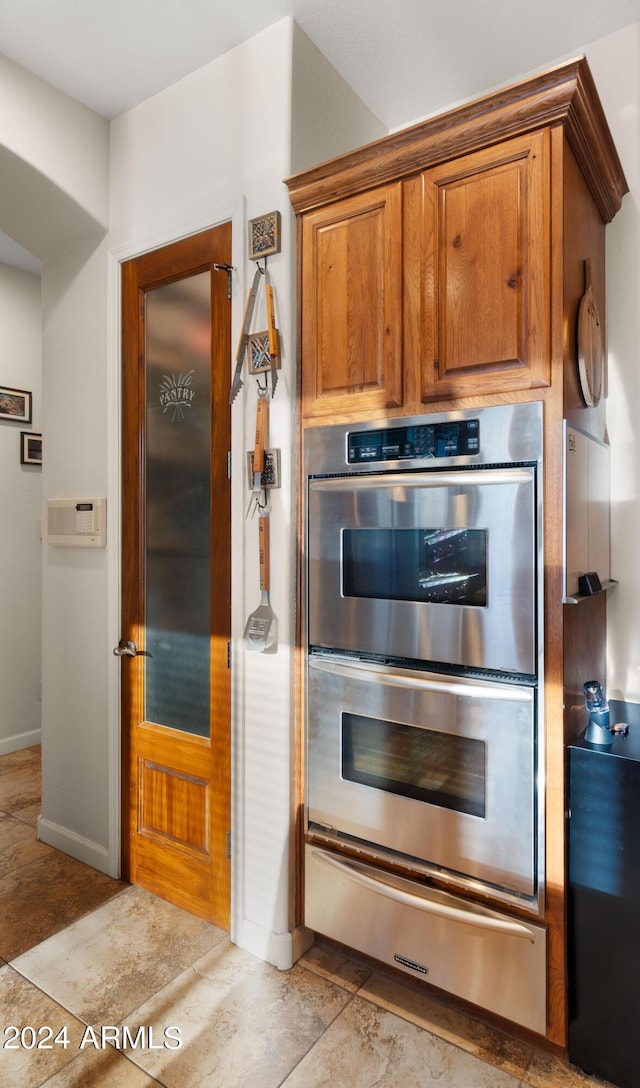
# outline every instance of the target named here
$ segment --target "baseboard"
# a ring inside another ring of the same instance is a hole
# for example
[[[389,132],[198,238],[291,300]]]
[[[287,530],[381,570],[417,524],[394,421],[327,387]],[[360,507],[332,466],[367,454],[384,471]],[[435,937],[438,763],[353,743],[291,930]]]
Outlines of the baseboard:
[[[282,970],[289,970],[296,961],[313,943],[314,935],[310,930],[300,927],[292,933],[277,934],[266,930],[244,918],[242,925],[242,934],[241,947],[261,959]]]
[[[38,819],[38,840],[52,846],[99,871],[111,876],[116,875],[110,872],[109,861],[109,852],[107,848],[83,837],[72,831],[46,819],[41,815]]]
[[[292,938],[292,950],[294,963],[310,949],[315,942],[315,932],[304,926],[299,926],[293,931]]]
[[[0,740],[0,756],[25,748],[41,744],[41,730],[38,729],[27,732],[14,735]]]

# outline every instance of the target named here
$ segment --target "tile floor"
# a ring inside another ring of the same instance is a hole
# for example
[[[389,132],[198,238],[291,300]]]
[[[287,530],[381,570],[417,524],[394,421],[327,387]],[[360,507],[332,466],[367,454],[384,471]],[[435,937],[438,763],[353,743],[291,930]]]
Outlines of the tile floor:
[[[225,933],[138,889],[104,876],[37,841],[35,831],[40,798],[39,749],[33,748],[0,757],[0,1085],[4,1088],[247,1088],[520,1088],[586,1088],[599,1084],[565,1063],[441,1005],[384,974],[316,945],[291,971],[281,972],[231,945]]]

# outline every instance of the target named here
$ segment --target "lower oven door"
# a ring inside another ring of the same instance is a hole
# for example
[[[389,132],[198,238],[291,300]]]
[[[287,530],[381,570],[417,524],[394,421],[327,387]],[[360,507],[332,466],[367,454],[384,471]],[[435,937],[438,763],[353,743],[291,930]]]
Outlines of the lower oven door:
[[[448,893],[441,892],[308,844],[305,850],[305,924],[317,932],[364,953],[543,1036],[546,1030],[546,934],[543,927],[473,904]]]
[[[535,690],[525,686],[467,679],[312,654],[308,663],[307,780],[308,826],[379,847],[527,897],[536,894]]]

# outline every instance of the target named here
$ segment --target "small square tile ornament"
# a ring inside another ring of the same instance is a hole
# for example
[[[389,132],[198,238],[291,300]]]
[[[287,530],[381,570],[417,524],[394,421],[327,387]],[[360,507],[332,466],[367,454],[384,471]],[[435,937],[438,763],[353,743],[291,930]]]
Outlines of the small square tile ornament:
[[[249,259],[256,260],[280,252],[281,244],[280,214],[277,210],[249,221]]]

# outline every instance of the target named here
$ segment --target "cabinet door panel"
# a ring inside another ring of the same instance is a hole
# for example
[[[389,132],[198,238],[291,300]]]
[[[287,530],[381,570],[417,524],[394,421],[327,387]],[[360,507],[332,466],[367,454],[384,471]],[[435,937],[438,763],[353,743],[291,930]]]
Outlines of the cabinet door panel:
[[[482,394],[550,384],[549,205],[548,133],[540,132],[515,139],[424,172],[423,177],[423,317],[426,349],[422,361],[422,399]]]
[[[304,415],[311,416],[398,406],[402,401],[402,192],[400,182],[368,193],[356,196],[306,215],[303,222],[302,318]]]

